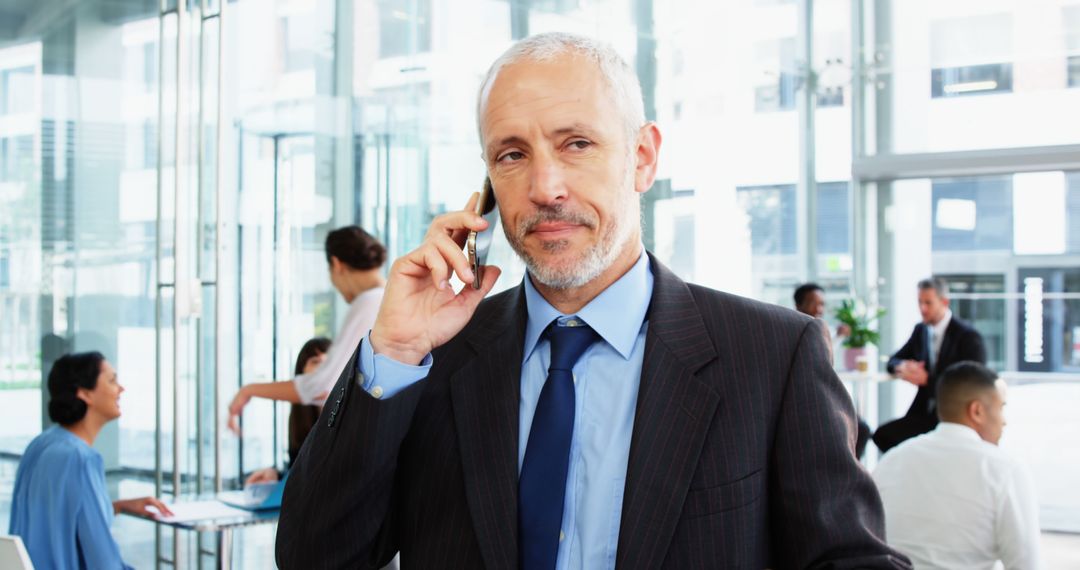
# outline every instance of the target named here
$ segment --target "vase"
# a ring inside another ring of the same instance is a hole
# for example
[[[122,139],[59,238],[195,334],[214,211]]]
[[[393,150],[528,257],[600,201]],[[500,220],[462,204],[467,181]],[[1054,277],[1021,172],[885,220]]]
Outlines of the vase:
[[[858,370],[858,362],[861,357],[865,357],[866,353],[866,347],[851,347],[844,350],[844,365],[846,370],[851,371]]]

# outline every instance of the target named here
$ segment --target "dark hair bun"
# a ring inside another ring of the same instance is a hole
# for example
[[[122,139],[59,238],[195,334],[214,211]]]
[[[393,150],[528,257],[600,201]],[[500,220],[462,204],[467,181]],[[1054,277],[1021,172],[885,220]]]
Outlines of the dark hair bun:
[[[66,394],[59,397],[54,397],[49,401],[48,408],[48,413],[51,420],[56,423],[67,426],[75,423],[85,417],[87,410],[87,404],[83,401],[73,394]]]
[[[88,405],[77,397],[78,389],[94,390],[105,357],[97,351],[64,355],[55,361],[48,377],[48,386],[50,397],[48,411],[50,419],[59,424],[67,426],[79,422],[86,414]]]
[[[328,264],[332,256],[336,257],[343,263],[356,270],[365,270],[379,268],[384,264],[387,255],[386,248],[375,238],[356,225],[339,228],[330,232],[326,239],[325,248]]]

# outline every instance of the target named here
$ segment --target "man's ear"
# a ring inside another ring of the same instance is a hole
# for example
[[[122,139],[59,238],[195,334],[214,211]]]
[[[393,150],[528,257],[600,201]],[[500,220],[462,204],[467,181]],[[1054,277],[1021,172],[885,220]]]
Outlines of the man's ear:
[[[331,273],[339,273],[341,270],[342,263],[338,257],[331,255],[329,257],[329,261],[330,269]]]
[[[635,192],[643,193],[649,190],[655,180],[662,137],[657,125],[653,122],[649,122],[638,130],[635,153],[636,162],[635,177]]]
[[[976,398],[969,402],[966,409],[967,417],[976,424],[982,424],[985,419],[985,407],[980,399]]]

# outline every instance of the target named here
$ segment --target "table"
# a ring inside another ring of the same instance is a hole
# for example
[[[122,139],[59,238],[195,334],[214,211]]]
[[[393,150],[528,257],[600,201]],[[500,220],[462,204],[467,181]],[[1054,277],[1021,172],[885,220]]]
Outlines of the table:
[[[867,418],[869,410],[867,410],[869,405],[868,400],[869,388],[872,386],[876,387],[880,383],[890,381],[895,379],[895,377],[885,372],[838,371],[837,374],[840,380],[852,386],[852,398],[857,412],[860,417]]]
[[[214,493],[180,495],[167,505],[177,511],[192,510],[188,507],[206,507],[205,510],[218,512],[208,512],[207,516],[182,520],[162,520],[149,515],[130,513],[122,513],[154,522],[161,525],[198,532],[214,532],[217,536],[216,568],[226,570],[232,568],[232,530],[242,527],[274,523],[278,520],[280,509],[269,509],[252,511],[231,507],[220,502]]]

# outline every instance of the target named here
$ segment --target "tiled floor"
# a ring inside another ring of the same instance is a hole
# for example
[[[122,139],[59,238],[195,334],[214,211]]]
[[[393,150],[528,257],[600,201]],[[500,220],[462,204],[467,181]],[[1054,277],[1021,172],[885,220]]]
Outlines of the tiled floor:
[[[118,516],[114,524],[113,533],[117,538],[126,562],[137,569],[155,568],[155,524],[127,516]],[[241,569],[261,569],[274,568],[273,553],[275,526],[263,525],[237,530],[235,538],[234,567]],[[1042,535],[1043,556],[1046,570],[1060,570],[1080,568],[1080,534],[1047,532]],[[214,564],[213,554],[214,536],[202,536],[203,547],[207,552],[200,559],[196,558],[196,533],[182,531],[177,533],[181,548],[181,558],[177,568],[186,569],[212,568]],[[0,520],[5,527],[9,518],[11,495],[16,466],[15,462],[8,460],[0,460]],[[119,492],[124,496],[139,496],[148,494],[153,487],[147,483],[127,480],[120,482]],[[162,532],[163,554],[171,558],[173,534],[172,529]]]

